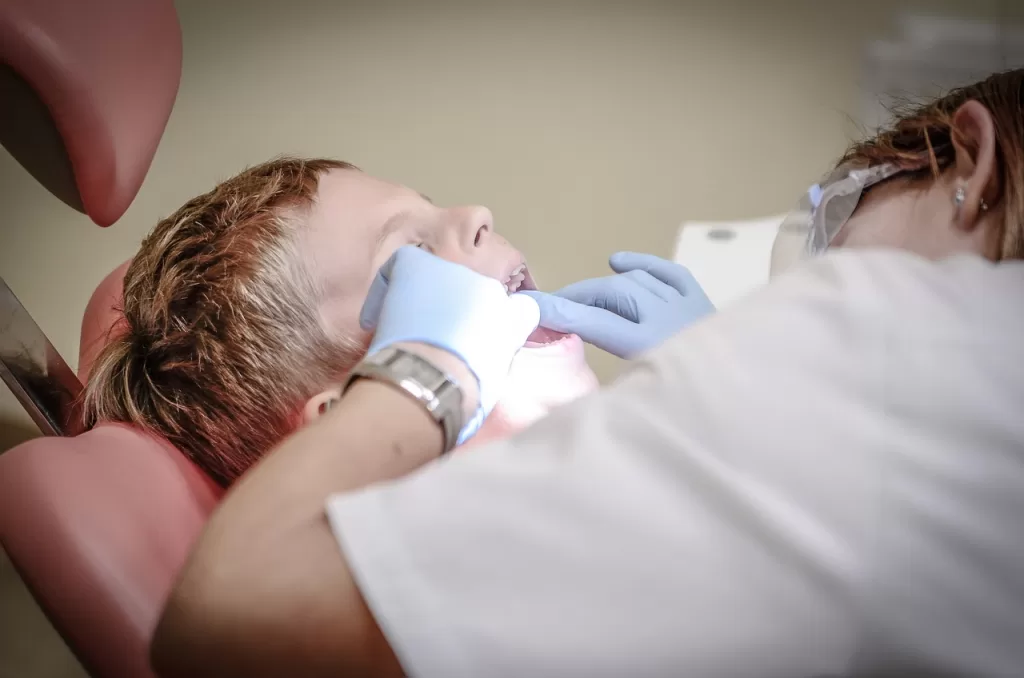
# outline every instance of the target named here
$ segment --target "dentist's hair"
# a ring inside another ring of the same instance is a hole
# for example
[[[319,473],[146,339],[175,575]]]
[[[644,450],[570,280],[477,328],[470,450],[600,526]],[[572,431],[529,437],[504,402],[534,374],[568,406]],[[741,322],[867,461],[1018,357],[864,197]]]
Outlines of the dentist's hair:
[[[316,198],[320,176],[333,169],[356,169],[341,161],[280,158],[247,170],[187,203],[157,225],[143,243],[124,276],[123,321],[96,361],[86,388],[84,409],[87,426],[106,420],[131,424],[163,437],[180,449],[221,485],[228,485],[293,428],[297,417],[296,404],[302,403],[360,359],[361,347],[326,331],[319,317],[320,292],[305,268],[298,246],[298,233]]]
[[[959,132],[953,125],[953,116],[961,106],[972,99],[987,107],[993,119],[997,151],[997,166],[1002,185],[1001,199],[1004,207],[1004,219],[997,233],[998,259],[1024,259],[1024,69],[1017,69],[993,75],[975,84],[953,90],[941,98],[897,114],[895,121],[875,137],[852,146],[839,164],[855,161],[873,165],[892,163],[920,178],[937,177],[955,162],[954,139]]]

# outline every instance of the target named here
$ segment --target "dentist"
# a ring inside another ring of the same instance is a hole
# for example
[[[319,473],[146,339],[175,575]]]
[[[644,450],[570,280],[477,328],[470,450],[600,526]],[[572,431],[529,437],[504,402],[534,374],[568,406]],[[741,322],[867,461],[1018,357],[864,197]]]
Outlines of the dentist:
[[[1012,71],[950,94],[852,151],[792,218],[806,227],[809,251],[817,255],[732,309],[716,314],[686,270],[653,257],[626,253],[612,257],[613,276],[546,293],[506,295],[501,284],[414,248],[402,248],[382,271],[364,308],[363,323],[376,331],[370,352],[324,416],[283,443],[238,483],[212,518],[172,594],[154,638],[153,662],[161,676],[336,676],[519,677],[688,676],[734,678],[841,676],[1012,676],[1024,665],[1024,217],[1024,135],[1020,127],[1024,73]],[[496,400],[512,357],[538,323],[581,336],[622,356],[640,356],[617,384],[560,410],[514,438],[464,453],[444,454],[473,433]]]

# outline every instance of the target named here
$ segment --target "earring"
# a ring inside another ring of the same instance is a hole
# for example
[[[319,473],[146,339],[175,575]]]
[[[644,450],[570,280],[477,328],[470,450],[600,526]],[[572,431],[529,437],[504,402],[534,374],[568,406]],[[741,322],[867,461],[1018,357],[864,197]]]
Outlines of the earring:
[[[958,214],[966,198],[966,187],[961,184],[956,189],[954,196],[954,204]]]
[[[966,199],[966,185],[961,183],[956,189],[954,196],[954,204],[958,215]],[[979,203],[979,207],[982,212],[986,212],[989,210],[989,206],[985,200],[981,199]]]

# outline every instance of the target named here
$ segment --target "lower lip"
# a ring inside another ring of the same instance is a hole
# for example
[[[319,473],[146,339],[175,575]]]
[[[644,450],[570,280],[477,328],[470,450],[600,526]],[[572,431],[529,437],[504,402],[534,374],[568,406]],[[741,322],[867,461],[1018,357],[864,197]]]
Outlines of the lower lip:
[[[528,338],[525,344],[526,348],[537,348],[572,341],[575,335],[559,333],[545,328],[537,328]]]

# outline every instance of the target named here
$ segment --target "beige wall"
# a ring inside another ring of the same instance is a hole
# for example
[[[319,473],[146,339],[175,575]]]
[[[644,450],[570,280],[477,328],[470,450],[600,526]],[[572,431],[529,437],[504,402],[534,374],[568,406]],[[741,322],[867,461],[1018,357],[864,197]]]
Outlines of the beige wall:
[[[116,226],[102,231],[46,194],[0,150],[0,272],[70,362],[75,363],[80,317],[92,288],[107,272],[131,255],[154,220],[243,167],[280,153],[338,156],[382,176],[410,184],[443,203],[478,202],[493,208],[499,228],[528,253],[535,274],[546,287],[603,272],[606,255],[624,247],[670,255],[675,229],[681,220],[753,217],[783,211],[838,153],[856,129],[858,72],[864,40],[885,34],[895,10],[915,6],[987,17],[1012,3],[971,0],[926,3],[793,1],[630,2],[318,2],[314,0],[178,0],[185,40],[184,75],[177,105],[145,186],[126,216]],[[11,396],[0,386],[0,449],[33,431]],[[593,362],[604,378],[615,372],[616,362],[595,352]]]

